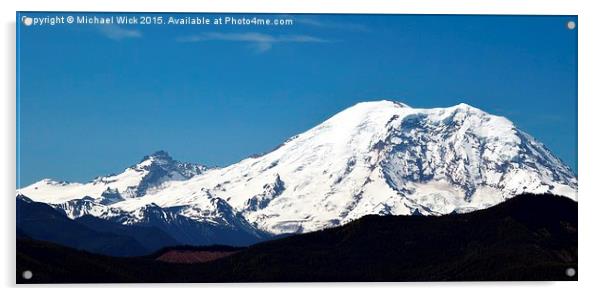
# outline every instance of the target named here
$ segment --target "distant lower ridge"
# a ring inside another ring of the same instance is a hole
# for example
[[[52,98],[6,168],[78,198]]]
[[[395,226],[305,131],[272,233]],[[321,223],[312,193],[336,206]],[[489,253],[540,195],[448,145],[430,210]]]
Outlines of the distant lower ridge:
[[[174,251],[195,251],[184,248],[168,249],[152,256],[129,258],[110,257],[76,250],[47,242],[36,241],[25,238],[17,240],[17,283],[151,282],[253,282],[276,281],[412,281],[543,280],[577,280],[577,274],[567,276],[566,269],[577,269],[577,203],[567,198],[550,195],[535,195],[527,194],[518,196],[491,208],[466,214],[456,214],[438,217],[428,216],[367,216],[343,226],[305,234],[296,235],[257,244],[247,248],[231,250],[233,254],[204,263],[185,262],[187,264],[167,263],[160,259]],[[20,275],[26,270],[32,271],[34,277],[25,281]]]

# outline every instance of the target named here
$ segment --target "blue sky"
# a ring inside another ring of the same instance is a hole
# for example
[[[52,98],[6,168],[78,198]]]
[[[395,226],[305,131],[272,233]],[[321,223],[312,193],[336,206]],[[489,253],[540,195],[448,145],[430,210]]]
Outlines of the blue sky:
[[[23,186],[46,177],[70,181],[87,181],[96,176],[120,171],[156,150],[167,150],[175,159],[219,166],[234,163],[252,154],[268,151],[289,137],[313,127],[337,112],[360,101],[384,98],[394,99],[415,107],[445,107],[464,102],[494,114],[505,116],[542,142],[575,171],[577,167],[577,30],[567,30],[566,22],[577,18],[570,16],[426,16],[404,15],[280,15],[186,14],[177,16],[291,18],[295,25],[281,27],[190,25],[92,25],[18,26],[19,103],[18,107],[19,183]],[[23,13],[28,16],[79,15],[83,14]]]

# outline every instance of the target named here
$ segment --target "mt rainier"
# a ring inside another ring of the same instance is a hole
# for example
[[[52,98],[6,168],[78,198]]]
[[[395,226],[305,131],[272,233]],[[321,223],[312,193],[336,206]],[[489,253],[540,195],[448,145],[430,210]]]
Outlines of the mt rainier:
[[[465,104],[444,108],[422,109],[391,101],[375,101],[359,103],[338,113],[319,125],[291,138],[274,150],[264,155],[248,158],[224,168],[213,168],[175,161],[165,152],[156,152],[119,174],[97,178],[86,184],[62,182],[45,179],[18,190],[19,196],[50,205],[73,219],[89,215],[127,225],[154,223],[186,243],[203,242],[187,234],[198,228],[176,228],[172,226],[198,223],[204,227],[216,227],[245,235],[250,241],[271,235],[312,231],[343,224],[369,214],[392,215],[438,215],[487,208],[521,193],[551,193],[577,199],[577,179],[567,166],[541,143],[517,128],[506,118],[495,116]]]

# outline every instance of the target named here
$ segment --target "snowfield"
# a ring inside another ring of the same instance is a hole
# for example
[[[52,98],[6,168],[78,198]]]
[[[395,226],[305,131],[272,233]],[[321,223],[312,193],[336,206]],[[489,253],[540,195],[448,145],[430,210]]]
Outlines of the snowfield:
[[[208,169],[204,166],[177,162],[163,151],[146,157],[138,164],[117,175],[102,177],[85,184],[61,182],[45,179],[17,191],[35,201],[47,203],[74,218],[87,214],[107,219],[123,216],[120,223],[135,223],[142,220],[148,206],[159,207],[172,215],[185,217],[193,220],[226,225],[241,223],[272,234],[307,232],[344,224],[368,214],[395,215],[441,215],[453,212],[464,212],[490,207],[521,193],[553,193],[577,200],[577,179],[568,167],[541,143],[517,128],[505,118],[488,114],[476,108],[463,104],[447,108],[417,109],[394,101],[376,101],[359,103],[335,115],[321,124],[288,140],[275,150],[262,156],[248,158],[224,168]]]

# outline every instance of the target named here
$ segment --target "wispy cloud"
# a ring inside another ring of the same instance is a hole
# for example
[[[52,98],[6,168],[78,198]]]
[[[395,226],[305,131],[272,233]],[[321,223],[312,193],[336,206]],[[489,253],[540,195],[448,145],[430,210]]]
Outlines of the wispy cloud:
[[[138,38],[142,36],[142,34],[140,31],[133,29],[127,29],[117,25],[100,25],[99,28],[100,33],[106,37],[115,40],[119,40],[129,38]]]
[[[295,23],[305,25],[311,26],[324,29],[334,29],[351,31],[360,32],[370,32],[369,28],[365,25],[360,23],[344,22],[338,22],[311,17],[298,17],[294,19]]]
[[[271,49],[275,43],[324,43],[331,42],[330,40],[308,35],[272,35],[261,33],[250,32],[244,33],[229,33],[209,32],[202,34],[178,38],[177,41],[182,42],[194,42],[217,41],[242,42],[251,44],[255,48],[257,52],[265,52]]]

